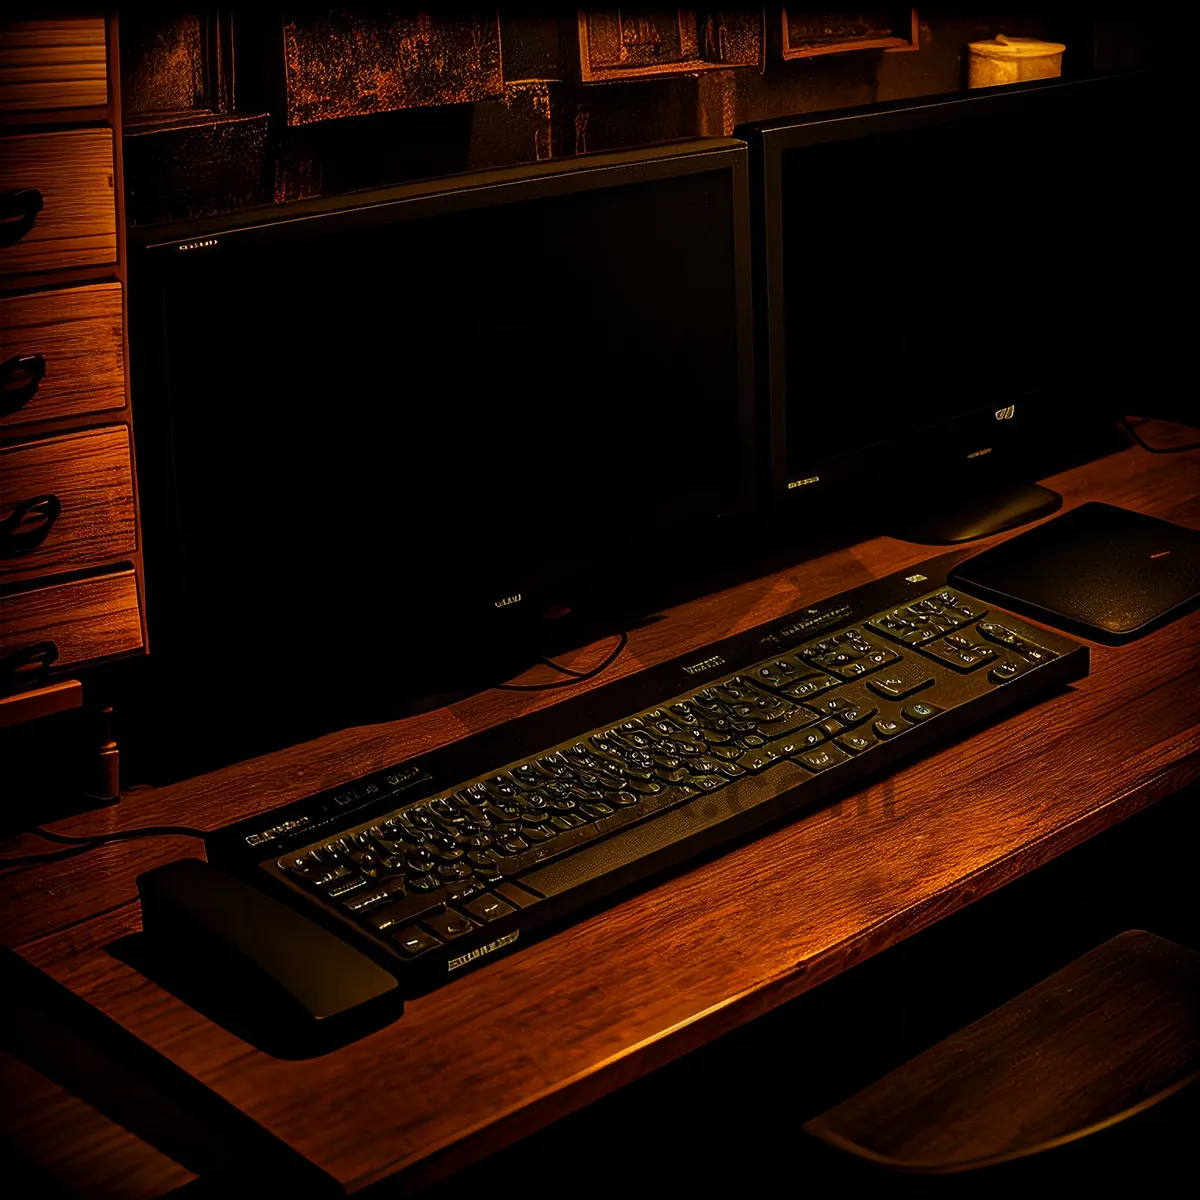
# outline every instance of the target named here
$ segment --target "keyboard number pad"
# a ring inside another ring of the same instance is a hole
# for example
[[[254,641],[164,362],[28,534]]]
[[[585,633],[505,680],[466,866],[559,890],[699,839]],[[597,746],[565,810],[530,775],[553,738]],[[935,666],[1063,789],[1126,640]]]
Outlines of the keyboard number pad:
[[[921,646],[952,633],[985,615],[987,610],[976,602],[949,590],[944,590],[892,610],[871,619],[866,624],[894,641],[913,647]]]
[[[972,672],[997,659],[997,651],[992,647],[973,636],[963,633],[948,635],[944,638],[928,643],[920,648],[923,653],[950,667],[957,672],[966,673]]]
[[[870,638],[859,628],[851,628],[815,641],[802,648],[798,653],[817,667],[844,680],[857,679],[896,661],[900,656],[891,647]]]

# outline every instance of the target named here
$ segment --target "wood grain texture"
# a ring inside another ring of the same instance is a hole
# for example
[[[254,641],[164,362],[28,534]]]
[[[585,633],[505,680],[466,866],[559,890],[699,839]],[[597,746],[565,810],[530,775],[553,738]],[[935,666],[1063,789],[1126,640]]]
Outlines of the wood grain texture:
[[[105,106],[108,100],[105,22],[103,17],[89,17],[6,22],[0,26],[0,112],[25,112]]]
[[[138,549],[128,428],[123,425],[19,444],[0,451],[0,514],[23,501],[44,494],[54,494],[61,504],[61,511],[41,544],[27,553],[0,560],[0,578],[51,574],[94,567],[131,555]]]
[[[63,667],[135,651],[143,645],[136,576],[134,570],[125,570],[72,582],[66,582],[0,597],[0,654],[11,652],[23,646],[46,640],[53,641],[59,649],[55,667]]]
[[[46,373],[33,396],[20,411],[0,417],[0,428],[36,421],[121,409],[126,404],[123,301],[121,283],[111,282],[88,286],[10,296],[0,299],[0,363],[17,356],[40,355],[46,360]]]
[[[140,926],[134,878],[153,865],[202,851],[194,840],[165,838],[110,845],[65,862],[0,875],[0,934],[24,956],[252,1118],[269,1138],[293,1148],[354,1192],[399,1172],[414,1187],[495,1150],[828,979],[1200,777],[1200,613],[1125,647],[1093,647],[1092,674],[1076,687],[925,758],[830,808],[813,812],[413,1002],[396,1024],[334,1054],[301,1064],[272,1059],[215,1026],[105,951],[105,945]],[[166,822],[214,827],[316,791],[553,701],[556,695],[493,692],[408,721],[348,731],[173,786],[128,795],[119,806],[61,822],[55,828],[77,835]],[[929,548],[878,538],[669,611],[658,622],[632,631],[627,657],[596,684],[932,556]],[[1050,480],[1070,507],[1088,500],[1106,500],[1200,527],[1200,453],[1163,459],[1132,449]],[[45,848],[26,835],[0,846],[6,855]],[[600,660],[607,644],[580,653],[576,666]]]
[[[65,679],[32,690],[0,697],[0,729],[83,706],[83,688],[79,680]]]
[[[116,262],[117,243],[112,130],[105,128],[87,128],[2,138],[0,142],[0,190],[39,189],[45,204],[29,232],[12,245],[0,249],[0,275]]]
[[[123,1200],[148,1200],[191,1182],[196,1176],[84,1102],[11,1055],[0,1051],[0,1095],[21,1101],[0,1106],[0,1139],[19,1157],[36,1165],[69,1194],[90,1197],[119,1197]]]
[[[936,1173],[966,1170],[1037,1153],[1096,1132],[1155,1104],[1200,1075],[1200,955],[1149,933],[1131,930],[1103,944],[993,1012],[947,1038],[804,1126],[806,1132],[858,1156],[905,1171]]]

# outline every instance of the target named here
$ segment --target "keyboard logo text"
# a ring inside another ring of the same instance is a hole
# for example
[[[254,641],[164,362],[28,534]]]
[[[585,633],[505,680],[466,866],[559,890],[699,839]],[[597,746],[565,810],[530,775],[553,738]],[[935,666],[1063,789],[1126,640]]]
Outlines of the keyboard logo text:
[[[724,665],[726,660],[721,655],[715,655],[696,663],[685,666],[681,669],[691,676],[718,666]]]
[[[495,951],[513,943],[518,939],[520,931],[514,931],[483,946],[449,960],[447,966],[448,971],[452,971]]]
[[[798,488],[818,482],[820,477],[818,476],[813,476],[789,482],[786,486],[789,490]]]
[[[1011,405],[995,411],[995,418],[997,421],[1010,419],[1014,416],[1015,410],[1015,405]]]
[[[520,602],[522,598],[522,594],[518,593],[501,599],[494,602],[494,606],[498,608],[509,606],[514,604]]]

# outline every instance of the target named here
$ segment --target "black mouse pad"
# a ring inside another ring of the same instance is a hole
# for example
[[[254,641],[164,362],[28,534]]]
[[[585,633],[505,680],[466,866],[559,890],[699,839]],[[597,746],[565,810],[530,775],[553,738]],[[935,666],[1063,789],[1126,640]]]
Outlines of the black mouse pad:
[[[1099,642],[1119,644],[1135,639],[1200,605],[1200,532],[1152,517],[1102,503],[1088,503],[966,560],[951,571],[950,580],[975,596]]]

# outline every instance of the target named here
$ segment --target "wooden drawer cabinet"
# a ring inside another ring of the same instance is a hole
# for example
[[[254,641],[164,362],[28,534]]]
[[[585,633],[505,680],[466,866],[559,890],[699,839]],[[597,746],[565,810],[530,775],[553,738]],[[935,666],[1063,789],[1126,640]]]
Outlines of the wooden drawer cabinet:
[[[0,298],[0,428],[40,420],[122,409],[125,405],[123,303],[121,283],[114,282]]]
[[[119,41],[116,15],[57,15],[26,7],[38,19],[0,20],[0,690],[5,726],[36,719],[48,711],[42,693],[71,686],[78,705],[83,684],[54,678],[55,673],[83,671],[90,662],[146,651],[141,558],[126,359],[126,270],[123,229]]]
[[[0,112],[19,113],[90,107],[103,108],[108,100],[105,22],[102,16],[9,22],[0,25]]]
[[[18,573],[47,575],[103,565],[114,559],[133,555],[137,548],[133,482],[128,428],[123,425],[87,431],[21,444],[0,451],[0,520],[21,507],[27,514],[19,527],[0,539],[0,578]],[[29,507],[37,497],[53,497],[53,502]]]
[[[140,650],[143,644],[136,575],[132,569],[0,597],[0,657],[43,642],[52,642],[57,650],[56,668]]]
[[[52,269],[115,263],[117,256],[116,213],[112,130],[108,128],[84,128],[7,137],[0,140],[0,200],[10,215],[0,227],[0,274],[43,271]]]

